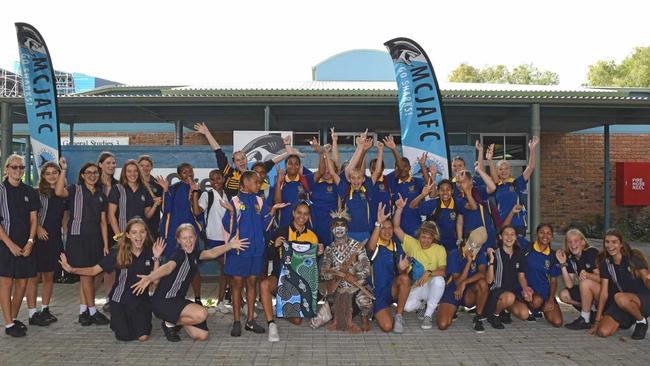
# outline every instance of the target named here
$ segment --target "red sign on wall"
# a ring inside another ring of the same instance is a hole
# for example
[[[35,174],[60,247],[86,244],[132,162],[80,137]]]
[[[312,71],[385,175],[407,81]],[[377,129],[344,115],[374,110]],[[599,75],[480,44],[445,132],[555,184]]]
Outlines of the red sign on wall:
[[[641,163],[618,162],[616,165],[616,201],[617,205],[626,206],[645,206],[650,205],[650,163],[645,162]]]

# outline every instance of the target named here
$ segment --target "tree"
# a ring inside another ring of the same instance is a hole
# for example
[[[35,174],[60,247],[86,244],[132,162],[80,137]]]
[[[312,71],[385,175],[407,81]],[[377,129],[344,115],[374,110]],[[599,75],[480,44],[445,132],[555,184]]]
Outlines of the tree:
[[[524,84],[547,85],[557,85],[559,82],[559,74],[546,70],[541,70],[530,64],[524,64],[517,66],[511,71],[504,65],[499,65],[487,66],[483,69],[479,69],[468,64],[464,63],[453,70],[448,79],[451,82],[495,83],[496,84]]]
[[[628,56],[619,64],[612,60],[599,60],[594,64],[589,66],[587,85],[594,86],[609,86],[632,87],[650,87],[650,47],[636,47],[632,54]]]

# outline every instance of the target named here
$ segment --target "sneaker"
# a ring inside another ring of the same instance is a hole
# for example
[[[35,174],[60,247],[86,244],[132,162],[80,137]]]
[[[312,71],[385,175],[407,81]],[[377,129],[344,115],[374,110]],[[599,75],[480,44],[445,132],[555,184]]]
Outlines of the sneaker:
[[[527,319],[527,321],[532,322],[536,321],[536,320],[535,316],[531,313],[531,315],[530,313]]]
[[[102,307],[102,311],[106,313],[110,313],[110,301],[107,301]]]
[[[255,320],[250,320],[252,321],[247,321],[245,324],[245,330],[250,331],[251,331],[257,334],[261,334],[265,333],[265,329],[255,322]]]
[[[53,315],[51,313],[48,306],[48,308],[44,308],[41,312],[41,318],[46,320],[49,323],[53,323],[59,320]]]
[[[587,322],[586,322],[582,316],[580,316],[572,322],[570,323],[565,324],[565,328],[572,330],[585,330],[590,328],[592,326]]]
[[[5,333],[13,337],[22,337],[26,336],[26,331],[22,329],[15,325],[12,326],[8,328],[5,328]]]
[[[474,329],[477,333],[483,333],[485,330],[484,326],[480,316],[476,315],[473,317]]]
[[[164,320],[163,322],[162,320],[161,326],[165,336],[168,341],[173,342],[179,342],[181,339],[178,333],[178,328],[176,327],[167,327]]]
[[[432,317],[430,316],[424,316],[423,321],[421,327],[421,329],[427,330],[432,328]]]
[[[231,312],[232,311],[231,308],[227,307],[224,301],[222,301],[217,304],[216,308],[219,312],[223,314],[227,314]]]
[[[203,306],[202,300],[199,298],[195,298],[194,302],[199,305],[202,306]]]
[[[499,315],[492,315],[488,316],[488,323],[495,329],[503,329],[505,328],[501,320]]]
[[[416,315],[418,320],[424,320],[424,316],[425,310],[424,308],[419,308],[421,309],[416,310]]]
[[[25,324],[18,320],[14,320],[14,324],[20,329],[24,331],[27,331],[27,326]]]
[[[505,310],[499,314],[499,318],[502,323],[505,324],[511,324],[512,322],[512,317],[510,312],[506,312]]]
[[[537,319],[543,318],[543,314],[542,312],[538,310],[534,310],[533,312],[532,310],[532,315]]]
[[[589,320],[590,325],[593,325],[595,323],[596,315],[596,311],[592,310],[591,312],[590,310],[590,322]]]
[[[280,341],[277,325],[275,322],[273,322],[269,324],[269,328],[268,341],[271,342],[276,342]]]
[[[241,322],[239,321],[234,321],[233,324],[230,335],[233,337],[240,337],[241,335]]]
[[[452,322],[456,321],[458,318],[458,312],[456,311],[453,316],[452,318]]]
[[[78,322],[83,326],[88,326],[92,324],[92,319],[91,321],[90,315],[88,310],[85,311],[79,315]]]
[[[641,340],[645,338],[647,330],[648,330],[648,326],[647,322],[645,323],[636,323],[634,331],[631,337],[632,339],[637,340]]]
[[[401,314],[396,314],[394,319],[393,332],[396,333],[403,333],[404,331],[404,329],[403,318]]]
[[[41,312],[37,311],[37,312],[33,314],[31,318],[29,318],[29,322],[28,320],[29,325],[43,326],[47,326],[50,324],[47,320],[42,317]]]
[[[90,316],[91,322],[96,325],[106,325],[110,323],[110,320],[102,313],[98,311],[94,314],[95,315]]]
[[[465,308],[466,312],[472,314],[470,313],[474,313],[475,315],[476,311],[476,306],[469,308]]]

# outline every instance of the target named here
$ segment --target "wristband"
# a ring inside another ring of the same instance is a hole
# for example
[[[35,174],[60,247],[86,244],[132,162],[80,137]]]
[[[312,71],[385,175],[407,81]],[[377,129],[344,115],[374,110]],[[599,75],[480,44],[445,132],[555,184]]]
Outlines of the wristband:
[[[158,257],[152,257],[152,260],[155,262],[159,262],[160,260],[160,258]]]
[[[494,262],[489,262],[488,264],[489,266],[493,266],[494,264]]]
[[[27,240],[28,245],[29,244],[33,244],[34,243],[34,239],[30,238]]]
[[[374,226],[375,224],[375,227],[379,227],[382,225],[378,222],[375,222]]]
[[[561,263],[559,264],[561,268],[566,268],[568,267],[568,263],[564,262],[566,263]]]

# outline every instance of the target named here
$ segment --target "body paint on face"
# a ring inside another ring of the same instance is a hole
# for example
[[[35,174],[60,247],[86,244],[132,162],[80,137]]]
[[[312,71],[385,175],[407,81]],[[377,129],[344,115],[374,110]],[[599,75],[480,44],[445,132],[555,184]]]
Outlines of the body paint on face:
[[[334,227],[332,230],[333,235],[337,238],[341,238],[347,235],[348,229],[346,226],[340,225],[336,225],[338,226],[334,226]]]

